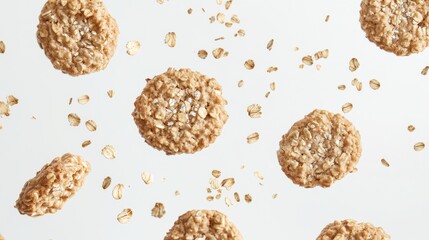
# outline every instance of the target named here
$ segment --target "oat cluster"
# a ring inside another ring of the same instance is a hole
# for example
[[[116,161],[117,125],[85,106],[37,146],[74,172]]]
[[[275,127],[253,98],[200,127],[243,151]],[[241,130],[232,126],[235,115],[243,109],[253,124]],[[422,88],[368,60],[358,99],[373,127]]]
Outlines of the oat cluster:
[[[103,2],[99,0],[48,0],[44,6],[39,17],[39,23],[37,33],[37,39],[40,46],[44,50],[46,55],[51,61],[54,67],[72,76],[77,76],[87,74],[105,69],[113,55],[117,44],[119,32],[115,19],[111,17]]]
[[[90,164],[79,156],[68,153],[56,158],[50,163],[45,165],[41,170],[37,172],[36,176],[26,182],[18,199],[15,206],[21,214],[25,214],[33,217],[40,216],[49,213],[54,213],[61,209],[64,203],[74,195],[82,186],[86,177],[90,170]]]
[[[294,183],[307,188],[319,186],[324,187],[329,187],[335,181],[343,178],[349,172],[353,171],[361,155],[361,151],[360,134],[349,121],[340,115],[331,113],[323,110],[314,110],[303,119],[295,123],[288,132],[284,134],[280,143],[280,148],[277,153],[279,162],[283,171]]]
[[[147,84],[140,96],[135,101],[135,109],[132,114],[142,136],[148,144],[159,150],[163,150],[168,154],[193,153],[199,151],[215,141],[215,140],[221,133],[222,129],[228,118],[228,115],[224,108],[227,102],[222,96],[222,88],[214,78],[210,78],[197,72],[194,72],[189,69],[177,69],[169,68],[166,72],[148,80]]]
[[[163,240],[201,240],[205,239],[228,240],[243,240],[243,238],[238,230],[228,219],[224,214],[214,210],[193,210],[187,212],[178,218]]]
[[[429,6],[429,2],[425,0],[363,0],[361,3],[360,17],[361,27],[365,32],[368,39],[382,49],[400,56],[405,56],[423,51],[429,45],[429,20],[428,16]]]
[[[380,227],[376,227],[369,223],[360,223],[353,220],[344,220],[342,221],[335,221],[326,226],[319,235],[316,240],[351,240],[391,240],[390,236],[384,232],[384,230]]]

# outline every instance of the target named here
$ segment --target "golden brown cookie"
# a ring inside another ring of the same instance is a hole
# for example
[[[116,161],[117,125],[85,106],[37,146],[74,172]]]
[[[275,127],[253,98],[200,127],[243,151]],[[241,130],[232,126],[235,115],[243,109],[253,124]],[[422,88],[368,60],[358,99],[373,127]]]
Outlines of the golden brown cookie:
[[[371,224],[367,223],[359,223],[353,220],[345,220],[341,221],[335,221],[326,226],[319,235],[316,240],[362,240],[391,240],[390,236],[384,232],[384,230],[380,227],[376,227]]]
[[[135,109],[132,115],[138,128],[140,133],[147,143],[158,150],[162,150],[169,154],[194,153],[206,147],[213,142],[221,133],[222,129],[228,118],[228,115],[224,108],[227,102],[222,96],[222,88],[214,78],[210,78],[197,72],[187,69],[177,69],[169,68],[166,72],[147,80],[147,84],[140,96],[134,101]]]
[[[429,45],[429,19],[428,15],[429,7],[429,1],[423,0],[363,0],[361,3],[360,17],[361,27],[365,32],[368,39],[382,49],[400,56],[405,56],[423,51]]]
[[[117,44],[119,32],[117,24],[115,20],[109,13],[101,0],[48,0],[44,6],[39,17],[39,23],[37,33],[37,39],[40,46],[51,61],[54,67],[72,76],[77,76],[87,74],[105,69],[113,55]]]
[[[294,183],[307,188],[319,186],[324,187],[329,187],[335,181],[343,178],[349,172],[353,171],[361,155],[361,151],[360,134],[349,121],[340,115],[331,113],[323,110],[315,110],[296,123],[295,123],[287,133],[283,135],[279,145],[279,149],[277,153],[279,162],[283,171]]]
[[[90,170],[90,164],[79,156],[68,153],[60,157],[55,158],[51,163],[47,164],[37,173],[35,177],[26,182],[18,199],[15,206],[21,214],[25,214],[34,217],[43,215],[47,213],[54,213],[62,208],[63,204],[75,194],[82,186],[86,177]]]
[[[178,218],[163,240],[205,240],[211,239],[220,240],[244,240],[237,228],[228,219],[224,214],[214,210],[193,210],[187,212]]]

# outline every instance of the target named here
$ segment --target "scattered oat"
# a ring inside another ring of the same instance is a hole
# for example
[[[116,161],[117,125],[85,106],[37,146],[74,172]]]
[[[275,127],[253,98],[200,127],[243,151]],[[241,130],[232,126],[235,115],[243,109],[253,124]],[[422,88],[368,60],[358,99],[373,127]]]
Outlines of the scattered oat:
[[[144,183],[148,185],[152,183],[153,183],[154,179],[153,174],[147,172],[143,172],[141,175],[141,177]]]
[[[215,190],[220,188],[221,186],[218,180],[215,178],[213,180],[213,178],[209,180],[210,185],[212,189],[216,189]],[[211,193],[211,190],[210,191]]]
[[[339,85],[337,88],[339,88],[337,89],[342,91],[346,89],[346,85]]]
[[[244,65],[247,70],[251,70],[254,69],[255,65],[254,61],[250,59],[246,61],[245,61]]]
[[[296,52],[299,51],[299,47],[294,47],[294,51]]]
[[[162,218],[166,212],[165,208],[163,203],[157,202],[153,208],[152,207],[151,214],[153,217]]]
[[[164,0],[157,0],[158,5],[159,4],[163,4],[164,2]]]
[[[108,89],[107,94],[109,98],[113,98],[113,97],[115,94],[114,90],[109,90]]]
[[[277,90],[276,89],[276,83],[275,82],[271,82],[270,85],[270,89],[273,91]]]
[[[416,128],[412,125],[409,125],[407,128],[409,132],[413,132],[415,129]]]
[[[238,85],[238,87],[242,87],[244,84],[244,80],[239,80]]]
[[[421,151],[425,148],[425,144],[423,142],[419,142],[414,145],[414,150],[417,151]]]
[[[234,14],[231,18],[231,22],[239,24],[240,22],[240,20],[238,16]]]
[[[252,144],[259,140],[259,133],[257,132],[255,132],[251,134],[247,137],[247,142],[248,144]]]
[[[316,70],[319,71],[321,70],[322,66],[319,64],[316,65]]]
[[[5,52],[6,48],[5,47],[5,43],[4,42],[0,40],[0,54],[6,53]]]
[[[301,69],[303,69],[305,65],[304,64],[300,64],[299,67]]]
[[[220,193],[218,194],[214,197],[218,200],[221,198],[222,194]]]
[[[213,201],[214,199],[214,197],[212,196],[207,196],[206,200],[207,198],[207,201]]]
[[[187,11],[188,14],[192,14],[193,10],[192,8],[189,8]]]
[[[272,39],[267,43],[267,47],[266,48],[270,51],[271,51],[274,43],[274,39]]]
[[[199,50],[198,53],[198,57],[202,59],[206,59],[208,55],[207,51],[205,50]]]
[[[9,106],[13,106],[19,103],[19,99],[13,96],[14,95],[9,95],[7,98],[7,103]]]
[[[4,236],[0,234],[0,240],[5,240]]]
[[[231,189],[235,183],[235,179],[233,178],[227,178],[223,180],[222,179],[221,186],[226,188],[228,191],[231,190]]]
[[[212,15],[209,19],[210,23],[211,23],[215,22],[216,18],[213,16]]]
[[[111,177],[109,176],[105,178],[102,183],[102,187],[103,189],[107,189],[111,184]]]
[[[254,176],[258,178],[258,179],[262,181],[263,179],[264,181],[264,177],[261,172],[257,171],[255,171],[254,174]]]
[[[69,98],[69,103],[67,104],[71,105],[73,101],[73,98]]]
[[[175,192],[175,196],[179,196],[181,194],[180,191],[176,190]]]
[[[327,15],[325,18],[325,22],[328,22],[330,18],[330,15]]]
[[[229,207],[231,207],[233,204],[230,198],[226,197],[225,198],[225,204]]]
[[[96,131],[97,127],[96,123],[94,122],[96,121],[91,120],[87,120],[85,124],[87,129],[91,132],[92,132]]]
[[[219,37],[214,39],[215,41],[224,40],[226,38],[222,37]]]
[[[216,19],[219,23],[224,24],[225,22],[225,14],[221,13],[218,13],[216,17]]]
[[[212,51],[213,56],[215,59],[219,59],[219,58],[228,56],[228,52],[227,52],[222,48],[217,48]]]
[[[122,199],[123,195],[124,185],[122,184],[117,184],[113,189],[112,194],[113,198],[117,200],[118,200]]]
[[[329,49],[325,49],[320,51],[319,51],[314,54],[314,59],[317,60],[322,58],[326,58],[324,59],[328,58],[329,54]]]
[[[3,129],[3,126],[0,122],[0,130]]]
[[[429,66],[426,66],[422,69],[421,74],[423,75],[427,75],[427,74],[429,70]]]
[[[349,70],[352,72],[356,71],[359,68],[360,64],[358,60],[359,59],[353,58],[349,61]]]
[[[131,209],[129,208],[127,208],[122,211],[122,212],[117,215],[117,219],[119,223],[124,224],[126,224],[130,222],[131,218],[133,215],[133,213]]]
[[[171,32],[167,33],[164,40],[165,44],[166,44],[170,47],[175,47],[176,45],[176,33],[174,32]]]
[[[234,192],[234,197],[236,201],[236,202],[240,202],[240,197],[238,193],[239,192]]]
[[[346,103],[342,105],[342,111],[345,113],[347,113],[351,111],[353,107],[353,104],[348,102],[349,103]]]
[[[84,95],[78,98],[78,103],[82,105],[87,104],[89,102],[90,98],[88,95]]]
[[[254,118],[260,118],[262,114],[262,111],[261,113],[262,107],[260,105],[256,104],[252,104],[247,107],[247,110],[249,117]]]
[[[274,72],[278,70],[278,67],[276,67],[272,66],[268,68],[267,71],[269,73],[270,73]]]
[[[265,98],[268,98],[270,96],[271,92],[269,91],[265,94]]]
[[[91,143],[91,141],[89,140],[85,140],[82,144],[82,148],[84,148],[90,145]]]
[[[110,159],[115,159],[116,157],[116,153],[115,148],[111,145],[106,145],[102,150],[102,154],[105,158]]]
[[[234,23],[229,22],[225,22],[225,26],[229,28],[231,28],[233,24]]]
[[[0,117],[2,117],[2,118],[6,116],[6,117],[10,115],[10,108],[8,104],[4,102],[0,101]]]
[[[278,194],[276,193],[272,195],[272,198],[275,199],[278,197]]]
[[[313,64],[313,59],[311,55],[306,55],[308,56],[304,56],[302,59],[302,63],[308,66],[314,65]]]
[[[227,0],[229,1],[226,1],[225,5],[225,9],[228,10],[229,10],[230,7],[232,3],[232,0]]]
[[[380,82],[378,80],[374,79],[371,79],[369,83],[371,88],[374,90],[376,90],[380,88]]]
[[[212,176],[216,178],[219,178],[221,175],[221,171],[217,170],[212,170]]]
[[[381,160],[382,165],[384,165],[386,167],[390,167],[390,164],[386,161],[388,160],[382,159]]]
[[[73,113],[72,113],[68,115],[68,119],[70,126],[77,126],[79,125],[81,120],[79,116],[77,114]],[[1,109],[0,112],[1,114]]]
[[[356,78],[355,78],[351,81],[351,85],[353,86],[357,86],[360,81]]]
[[[216,0],[218,5],[222,5],[223,0]]]
[[[359,81],[356,86],[356,89],[359,91],[361,91],[363,86],[362,82]]]
[[[246,194],[245,197],[245,201],[248,203],[252,202],[252,196],[250,194]]]
[[[141,48],[141,43],[139,41],[135,40],[133,41],[131,41],[127,42],[126,47],[126,51],[128,55],[133,56],[138,53],[138,52]]]
[[[245,35],[245,30],[243,29],[239,29],[235,35],[233,36],[238,37],[244,37]]]

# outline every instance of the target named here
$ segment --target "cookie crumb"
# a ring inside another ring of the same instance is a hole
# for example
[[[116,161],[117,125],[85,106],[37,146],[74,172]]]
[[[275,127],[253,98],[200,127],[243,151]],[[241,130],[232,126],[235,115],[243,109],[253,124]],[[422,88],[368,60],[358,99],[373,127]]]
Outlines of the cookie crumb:
[[[153,208],[152,207],[151,214],[152,216],[157,218],[161,218],[165,215],[166,211],[163,203],[157,202]]]

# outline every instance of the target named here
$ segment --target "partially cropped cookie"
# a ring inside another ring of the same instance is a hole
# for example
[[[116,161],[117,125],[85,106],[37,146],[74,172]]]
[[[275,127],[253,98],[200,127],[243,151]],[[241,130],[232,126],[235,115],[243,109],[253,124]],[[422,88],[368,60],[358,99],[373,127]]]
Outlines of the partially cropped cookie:
[[[197,240],[209,239],[224,240],[244,240],[237,228],[228,219],[224,214],[214,210],[193,210],[187,212],[178,218],[163,240],[190,240],[188,239]]]
[[[386,233],[384,231],[381,227],[376,227],[369,223],[360,223],[353,220],[344,220],[342,221],[335,221],[326,226],[322,231],[316,240],[362,240],[391,240],[390,236]]]
[[[39,23],[37,33],[37,39],[39,44],[56,69],[73,76],[77,76],[91,73],[105,69],[113,55],[117,44],[119,32],[117,24],[115,20],[109,13],[104,4],[101,0],[48,0],[44,6],[39,17]]]
[[[55,158],[51,163],[47,164],[39,171],[37,173],[35,177],[26,182],[18,199],[15,206],[21,214],[23,214],[34,217],[43,215],[49,213],[54,213],[61,209],[64,203],[74,195],[82,186],[86,177],[90,170],[90,164],[79,156],[68,153],[60,157]]]
[[[361,4],[360,17],[361,27],[365,32],[368,39],[382,49],[400,56],[405,56],[423,51],[429,45],[429,19],[428,15],[429,7],[429,1],[423,0],[362,0]]]
[[[317,187],[315,186],[327,187],[331,186],[335,181],[341,179],[348,173],[354,170],[358,162],[361,155],[361,148],[360,135],[351,122],[340,115],[323,110],[315,110],[302,119],[295,123],[287,133],[283,135],[279,145],[279,149],[277,153],[279,162],[283,171],[294,183],[307,188]]]
[[[135,109],[132,115],[141,135],[149,145],[168,154],[194,153],[205,148],[214,141],[221,133],[223,127],[228,119],[228,115],[225,109],[227,102],[222,95],[222,88],[215,79],[189,69],[177,69],[169,68],[166,72],[147,80],[147,84],[141,94],[134,103]]]

